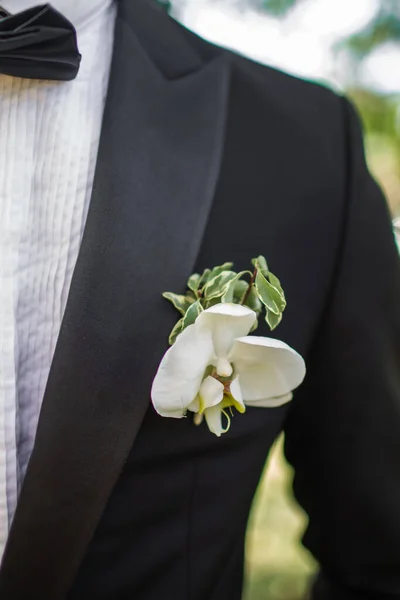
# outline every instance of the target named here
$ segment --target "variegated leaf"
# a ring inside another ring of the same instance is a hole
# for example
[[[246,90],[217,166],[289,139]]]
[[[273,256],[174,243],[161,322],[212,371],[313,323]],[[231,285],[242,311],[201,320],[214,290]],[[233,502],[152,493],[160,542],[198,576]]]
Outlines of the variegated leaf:
[[[236,283],[245,275],[247,274],[251,276],[251,272],[247,271],[243,271],[238,273],[235,277],[230,280],[226,286],[225,292],[224,293],[221,298],[221,302],[223,303],[232,302],[234,301],[234,295]]]
[[[233,266],[233,262],[227,262],[222,265],[214,267],[211,271],[210,275],[209,276],[209,280],[210,280],[219,275],[224,271],[231,271]]]
[[[190,306],[185,315],[183,318],[183,321],[182,330],[186,329],[188,326],[193,324],[199,315],[203,310],[200,300],[198,300]]]
[[[180,313],[183,317],[188,309],[195,300],[189,296],[180,295],[169,292],[163,293],[163,297],[171,302],[174,306]]]
[[[183,318],[176,323],[176,324],[172,330],[169,337],[169,345],[173,345],[176,340],[177,336],[182,332],[183,322]]]
[[[208,300],[221,297],[225,292],[227,285],[235,278],[237,274],[232,271],[224,271],[212,279],[209,280],[204,289],[204,297]]]

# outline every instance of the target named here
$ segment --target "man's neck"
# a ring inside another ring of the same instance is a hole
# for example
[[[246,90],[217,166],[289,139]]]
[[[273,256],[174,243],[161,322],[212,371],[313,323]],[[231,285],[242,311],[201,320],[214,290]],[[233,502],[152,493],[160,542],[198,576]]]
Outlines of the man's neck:
[[[111,5],[113,0],[52,0],[50,4],[72,22],[75,27],[79,30],[87,24],[101,12]],[[35,2],[34,0],[2,0],[1,5],[12,14],[20,12],[39,4],[45,4],[46,0],[39,0]]]

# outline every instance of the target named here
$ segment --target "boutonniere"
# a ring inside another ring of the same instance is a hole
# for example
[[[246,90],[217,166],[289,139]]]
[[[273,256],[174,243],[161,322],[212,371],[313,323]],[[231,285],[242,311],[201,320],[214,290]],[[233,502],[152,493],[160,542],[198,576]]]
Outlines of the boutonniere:
[[[271,331],[280,323],[286,304],[285,296],[279,280],[269,269],[265,258],[261,256],[252,261],[253,271],[234,272],[232,262],[210,269],[206,269],[203,274],[194,274],[189,278],[187,292],[183,295],[167,292],[162,295],[173,304],[182,316],[170,334],[169,341],[171,345],[162,359],[153,383],[151,394],[153,404],[157,412],[164,417],[181,418],[190,413],[194,413],[194,423],[199,424],[205,419],[210,431],[218,436],[228,431],[234,411],[245,413],[246,406],[265,407],[277,407],[291,400],[293,390],[300,385],[305,375],[305,364],[303,358],[287,344],[276,339],[251,335],[258,327],[259,320],[263,313]]]

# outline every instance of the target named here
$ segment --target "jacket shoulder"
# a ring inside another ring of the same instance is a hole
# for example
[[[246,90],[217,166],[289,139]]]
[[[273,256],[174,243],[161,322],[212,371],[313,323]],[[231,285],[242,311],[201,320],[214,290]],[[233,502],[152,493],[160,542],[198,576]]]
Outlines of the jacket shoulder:
[[[291,110],[303,112],[312,112],[315,120],[316,110],[343,114],[342,99],[340,94],[330,89],[323,84],[307,80],[267,65],[263,64],[245,56],[234,50],[226,48],[210,42],[201,37],[181,24],[179,24],[180,30],[206,63],[216,56],[223,54],[231,64],[235,74],[248,84],[250,93],[253,89],[257,94],[266,94],[272,99],[277,98],[282,107]]]

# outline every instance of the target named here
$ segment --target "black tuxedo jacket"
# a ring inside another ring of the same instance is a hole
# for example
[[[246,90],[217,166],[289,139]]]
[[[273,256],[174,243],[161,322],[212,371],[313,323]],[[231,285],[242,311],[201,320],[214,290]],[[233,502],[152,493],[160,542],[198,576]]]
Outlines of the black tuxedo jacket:
[[[400,600],[400,264],[384,198],[366,169],[358,120],[347,101],[329,91],[259,65],[200,40],[146,0],[119,1],[113,61],[91,206],[41,413],[36,441],[0,572],[0,600],[238,600],[241,596],[244,535],[252,499],[271,444],[282,429],[286,434],[286,453],[296,472],[294,491],[311,520],[303,541],[321,563],[321,574],[312,592],[314,600]],[[165,290],[180,291],[191,272],[232,259],[240,270],[261,252],[283,282],[289,305],[276,334],[306,357],[309,375],[291,403],[276,409],[251,409],[234,419],[230,432],[218,440],[205,426],[194,428],[191,419],[161,419],[150,406],[149,389],[177,314],[160,295]]]

